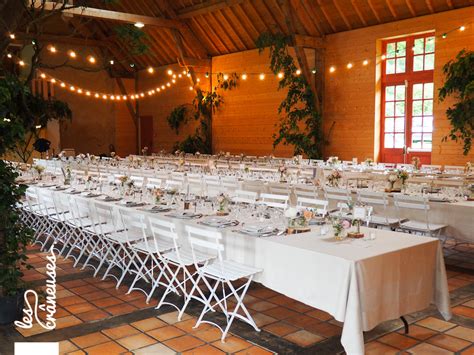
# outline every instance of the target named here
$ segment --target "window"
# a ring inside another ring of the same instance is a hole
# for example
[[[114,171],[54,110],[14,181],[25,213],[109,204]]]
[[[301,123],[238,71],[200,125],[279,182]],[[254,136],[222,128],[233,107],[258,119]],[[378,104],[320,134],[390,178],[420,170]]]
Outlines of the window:
[[[381,156],[383,161],[401,162],[404,160],[403,151],[404,146],[412,151],[430,153],[432,146],[433,118],[433,95],[434,91],[433,78],[435,46],[435,38],[433,33],[413,36],[386,41],[383,43],[382,82],[382,113]]]

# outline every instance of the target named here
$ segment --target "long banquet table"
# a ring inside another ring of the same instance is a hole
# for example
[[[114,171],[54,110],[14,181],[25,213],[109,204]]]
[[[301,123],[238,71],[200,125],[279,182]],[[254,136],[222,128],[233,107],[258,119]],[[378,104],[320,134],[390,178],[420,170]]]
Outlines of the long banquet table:
[[[331,232],[321,236],[316,230],[296,235],[265,237],[260,238],[239,233],[234,227],[221,229],[227,258],[263,269],[255,280],[269,288],[308,305],[327,312],[343,324],[341,342],[348,354],[364,354],[363,331],[368,331],[382,322],[424,309],[433,302],[445,319],[450,319],[451,315],[446,274],[442,252],[439,240],[433,238],[414,236],[396,232],[364,228],[362,230],[365,234],[376,233],[375,240],[353,240],[335,241]],[[186,244],[184,229],[185,224],[197,224],[198,220],[186,220],[168,217],[165,213],[152,213],[141,207],[136,209],[155,217],[174,220],[183,245]],[[130,208],[121,206],[116,202],[101,202],[113,204],[118,212],[119,208]],[[86,198],[79,195],[69,195],[75,198]]]

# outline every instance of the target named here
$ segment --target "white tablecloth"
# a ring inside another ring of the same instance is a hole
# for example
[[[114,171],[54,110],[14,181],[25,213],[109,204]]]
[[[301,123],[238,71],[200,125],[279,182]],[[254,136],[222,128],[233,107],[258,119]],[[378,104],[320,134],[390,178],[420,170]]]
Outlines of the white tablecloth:
[[[365,233],[376,232],[376,239],[371,241],[351,240],[336,242],[331,235],[319,236],[316,231],[297,235],[259,238],[238,233],[231,228],[222,229],[226,257],[250,265],[262,268],[263,272],[254,279],[269,288],[308,305],[330,313],[337,320],[344,323],[341,342],[348,354],[364,354],[363,331],[367,331],[384,321],[394,319],[413,312],[423,310],[434,302],[445,319],[450,319],[451,315],[445,266],[439,241],[433,238],[412,236],[394,232],[370,229],[362,229]],[[197,221],[173,219],[176,223],[178,232],[184,240],[184,224],[197,224]],[[152,214],[161,218],[170,219],[165,214]]]

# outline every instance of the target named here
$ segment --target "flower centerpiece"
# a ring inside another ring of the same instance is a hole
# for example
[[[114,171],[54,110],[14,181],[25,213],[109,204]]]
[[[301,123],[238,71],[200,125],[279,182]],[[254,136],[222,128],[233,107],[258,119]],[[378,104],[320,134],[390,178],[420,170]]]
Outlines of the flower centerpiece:
[[[226,194],[222,193],[221,194],[217,196],[217,202],[218,206],[217,215],[227,215],[228,213],[228,206],[230,202],[230,200],[228,196]]]
[[[306,218],[305,214],[300,213],[295,207],[289,207],[284,213],[284,215],[287,219],[287,230],[288,234],[291,234],[306,231],[308,230],[309,219]]]
[[[41,180],[42,178],[42,173],[44,172],[45,168],[45,167],[41,165],[35,164],[34,166],[33,164],[33,169],[37,172],[38,176],[38,179]]]
[[[330,186],[335,187],[339,186],[340,178],[341,180],[342,176],[339,170],[333,170],[327,179]]]
[[[407,171],[401,169],[399,170],[398,171],[398,177],[401,181],[402,185],[402,188],[404,188],[409,177],[409,175]]]
[[[120,176],[119,179],[121,185],[123,188],[129,179],[128,176],[124,175],[122,176]]]
[[[421,161],[419,157],[414,156],[412,159],[412,163],[415,171],[418,171],[420,169],[421,165]]]
[[[287,167],[283,164],[279,166],[278,170],[280,174],[280,181],[285,181],[285,177],[287,173]]]
[[[388,175],[387,179],[390,185],[390,188],[388,192],[390,192],[394,191],[394,187],[395,183],[399,180],[398,174],[392,172]]]
[[[372,158],[368,158],[364,161],[364,165],[369,166],[373,166],[374,164],[374,160]]]
[[[352,223],[348,220],[339,218],[340,217],[333,217],[331,220],[332,225],[335,239],[337,240],[341,240],[344,238],[346,234],[346,230],[350,228]]]
[[[159,189],[160,188],[156,188],[153,190],[153,194],[155,198],[155,204],[160,204],[161,200],[163,196],[163,190]]]
[[[62,174],[63,172],[64,181],[64,185],[70,185],[71,181],[71,168],[69,164],[64,168],[61,168]]]
[[[466,174],[469,174],[472,170],[472,164],[471,162],[467,162],[465,165],[465,166],[464,170]]]

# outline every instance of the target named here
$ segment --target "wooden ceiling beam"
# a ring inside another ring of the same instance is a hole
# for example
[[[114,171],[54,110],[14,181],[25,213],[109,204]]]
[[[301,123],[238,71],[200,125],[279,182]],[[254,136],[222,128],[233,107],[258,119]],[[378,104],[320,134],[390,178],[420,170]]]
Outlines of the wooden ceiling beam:
[[[357,5],[356,0],[351,0],[351,3],[355,11],[358,16],[360,21],[361,21],[364,26],[367,26],[367,22],[364,17],[362,13]]]
[[[412,16],[415,17],[417,16],[417,14],[411,1],[412,0],[405,0],[407,6]]]
[[[391,14],[395,20],[399,17],[398,16],[394,7],[392,3],[391,4],[391,0],[387,0],[385,1],[388,7]]]
[[[334,24],[332,22],[329,15],[325,9],[322,5],[321,0],[317,0],[318,5],[320,8],[322,12],[324,17],[330,26],[333,32],[336,32],[336,28]]]
[[[182,25],[180,21],[169,19],[141,15],[108,10],[88,7],[77,7],[79,8],[66,9],[61,13],[76,15],[83,17],[115,21],[118,22],[133,24],[139,22],[143,23],[145,25],[169,28],[178,28]],[[44,10],[51,11],[58,7],[52,2],[44,2]],[[42,6],[43,1],[30,0],[31,4],[37,8]]]
[[[315,16],[315,12],[310,1],[314,1],[312,0],[302,0],[302,3],[305,10],[309,16],[312,20],[318,32],[321,36],[324,36],[324,31],[321,27],[318,21]]]
[[[182,57],[185,62],[187,66],[194,67],[198,67],[206,69],[210,69],[211,65],[211,59],[199,59],[186,57]]]
[[[380,16],[376,10],[371,0],[367,0],[369,6],[372,12],[376,18],[378,23],[380,24],[381,23],[381,19]]]
[[[295,45],[307,48],[319,49],[323,49],[325,48],[323,39],[321,37],[317,37],[302,35],[296,34],[294,35]]]
[[[333,0],[335,6],[337,10],[337,11],[342,18],[345,24],[349,31],[350,30],[352,29],[352,26],[348,20],[346,16],[343,12],[337,0]]]
[[[187,7],[177,12],[177,17],[180,19],[191,18],[200,15],[204,15],[214,11],[223,9],[230,6],[241,4],[245,0],[209,0],[198,4]]]
[[[425,0],[425,2],[430,12],[430,13],[434,13],[435,12],[434,9],[433,5],[432,0]]]

